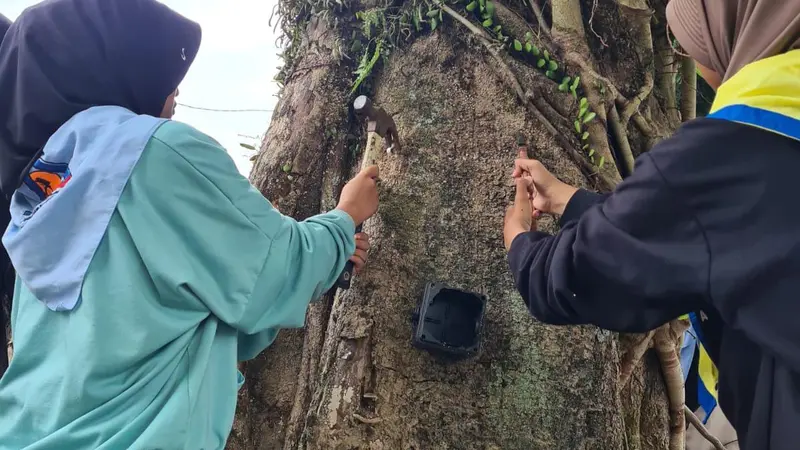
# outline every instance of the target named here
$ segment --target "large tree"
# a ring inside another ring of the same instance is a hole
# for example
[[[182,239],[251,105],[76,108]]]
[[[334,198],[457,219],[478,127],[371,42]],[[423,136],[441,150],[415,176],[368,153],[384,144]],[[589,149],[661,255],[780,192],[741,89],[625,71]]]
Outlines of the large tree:
[[[247,378],[229,447],[236,449],[680,449],[683,427],[682,392],[676,354],[682,325],[677,321],[645,336],[624,336],[591,327],[551,327],[532,319],[516,292],[507,268],[501,237],[502,218],[512,196],[510,173],[518,135],[528,141],[530,153],[568,183],[606,192],[633,170],[633,159],[694,115],[695,67],[676,52],[666,27],[665,0],[496,0],[280,0],[276,17],[286,37],[281,98],[254,166],[251,181],[284,213],[301,219],[334,207],[341,186],[359,164],[365,133],[350,106],[355,94],[365,93],[394,117],[403,147],[380,158],[381,204],[378,214],[364,225],[373,240],[370,263],[349,290],[331,294],[309,308],[305,330],[283,330],[273,346],[243,368]],[[484,294],[488,300],[480,354],[458,362],[444,361],[411,346],[412,314],[429,280]],[[556,232],[554,220],[542,219],[539,228]]]

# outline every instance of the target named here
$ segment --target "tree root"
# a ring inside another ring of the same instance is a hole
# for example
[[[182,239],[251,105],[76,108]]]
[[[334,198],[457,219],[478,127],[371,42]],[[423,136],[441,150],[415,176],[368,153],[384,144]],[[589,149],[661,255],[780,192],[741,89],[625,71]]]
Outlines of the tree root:
[[[530,6],[533,13],[537,20],[540,30],[544,31],[547,36],[551,36],[551,31],[544,18],[542,10],[536,2],[538,0],[529,0]]]
[[[630,175],[633,171],[634,163],[634,158],[628,137],[627,128],[620,118],[616,105],[611,104],[607,122],[610,130],[615,138],[617,151],[614,156],[619,171],[623,179]]]
[[[696,88],[697,84],[696,73],[696,63],[691,57],[682,57],[681,66],[681,96],[680,105],[681,119],[685,122],[696,118]]]
[[[650,23],[653,12],[649,7],[645,0],[617,0],[621,11],[628,16],[630,21],[636,23],[635,31],[637,35],[637,41],[640,45],[638,49],[640,60],[645,61],[652,61],[654,57],[653,37]],[[644,83],[637,94],[626,103],[620,114],[622,126],[627,127],[631,117],[638,112],[640,106],[644,100],[648,98],[654,87],[654,78],[652,70],[644,70],[645,78]]]
[[[660,31],[655,34],[655,50],[654,59],[656,72],[658,75],[658,88],[665,101],[666,115],[669,120],[671,125],[677,127],[680,123],[680,114],[676,102],[674,77],[676,60],[674,50],[671,43],[665,26],[663,32]]]
[[[658,328],[653,337],[653,344],[660,362],[666,386],[669,403],[670,433],[669,450],[685,450],[685,418],[684,414],[685,396],[683,377],[678,354],[679,348],[676,344],[676,338],[673,334],[672,322]]]
[[[685,396],[683,375],[680,364],[679,354],[680,344],[683,333],[688,327],[687,321],[681,320],[675,320],[647,333],[626,352],[622,359],[620,370],[620,378],[618,386],[620,391],[626,387],[633,371],[651,345],[656,351],[661,367],[666,386],[669,407],[670,429],[670,439],[669,450],[685,450]]]
[[[688,407],[684,405],[684,413],[686,417],[688,422],[692,424],[705,439],[710,443],[711,443],[715,450],[726,450],[725,447],[719,439],[711,434],[696,415]]]
[[[560,146],[566,150],[587,176],[595,177],[598,189],[605,192],[611,191],[616,184],[598,172],[594,166],[586,160],[583,156],[556,128],[545,116],[533,100],[533,94],[525,91],[514,73],[500,53],[499,46],[493,44],[489,36],[480,28],[463,16],[445,4],[441,4],[442,10],[463,25],[475,35],[480,43],[486,48],[497,63],[496,67],[504,80],[508,83],[519,99],[534,116],[553,136]]]
[[[633,371],[651,345],[654,331],[650,331],[644,335],[641,339],[624,354],[622,360],[620,370],[619,390],[621,390],[627,386]]]

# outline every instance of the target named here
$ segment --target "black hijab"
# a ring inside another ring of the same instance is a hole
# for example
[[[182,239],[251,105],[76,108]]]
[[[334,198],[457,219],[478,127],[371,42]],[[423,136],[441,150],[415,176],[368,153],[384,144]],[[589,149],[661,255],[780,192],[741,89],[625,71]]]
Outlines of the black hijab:
[[[4,249],[0,249],[0,376],[1,378],[8,366],[6,346],[6,326],[7,322],[5,309],[9,303],[8,300],[13,293],[7,286],[13,286],[13,271],[10,270],[10,261]],[[11,24],[10,20],[0,13],[0,43]],[[0,220],[3,224],[7,224],[10,218],[8,208],[4,210],[0,209]],[[1,200],[0,205],[5,204]]]
[[[12,22],[6,17],[4,15],[0,14],[0,43],[3,39],[3,37],[11,25]]]
[[[19,185],[22,174],[38,155],[51,135],[75,114],[94,106],[122,106],[136,113],[159,116],[166,100],[184,78],[199,49],[202,34],[199,26],[154,0],[47,0],[25,10],[13,24],[0,15],[0,36],[5,35],[0,44],[0,235],[10,222],[9,199]],[[14,272],[4,248],[0,252],[0,300],[8,306],[13,295]],[[0,304],[0,331],[4,331],[5,318]],[[0,375],[4,363],[0,357]]]
[[[200,26],[154,0],[47,0],[25,10],[11,26],[0,46],[0,191],[7,200],[19,185],[22,173],[54,132],[74,115],[93,106],[111,105],[124,107],[138,114],[159,116],[166,100],[184,78],[199,49],[201,34]]]

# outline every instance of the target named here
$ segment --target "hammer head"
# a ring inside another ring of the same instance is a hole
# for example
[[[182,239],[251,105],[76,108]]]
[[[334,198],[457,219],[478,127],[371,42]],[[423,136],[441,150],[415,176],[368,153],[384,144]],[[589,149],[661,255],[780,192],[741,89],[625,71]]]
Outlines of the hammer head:
[[[362,95],[356,98],[353,105],[356,115],[362,119],[367,121],[367,131],[376,133],[385,139],[387,151],[398,150],[400,146],[396,126],[393,118],[386,113],[383,108],[375,106],[367,96]]]

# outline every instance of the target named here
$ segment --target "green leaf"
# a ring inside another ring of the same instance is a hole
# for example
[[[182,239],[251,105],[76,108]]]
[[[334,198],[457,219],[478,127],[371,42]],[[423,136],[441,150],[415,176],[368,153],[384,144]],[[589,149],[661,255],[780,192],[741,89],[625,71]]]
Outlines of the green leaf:
[[[526,33],[524,39],[527,41],[531,41],[533,37],[532,33],[529,31],[527,32]]]
[[[604,156],[601,156],[598,165],[598,166],[601,170],[603,168],[605,161],[605,160]]]
[[[588,132],[584,132],[581,137],[581,140],[584,141],[588,140],[589,136],[589,134]]]
[[[589,145],[588,144],[584,144],[582,147],[583,150],[587,150],[589,147]]]
[[[544,58],[548,60],[550,59],[550,55],[549,51],[545,50],[544,53]]]
[[[558,68],[558,64],[554,61],[550,60],[552,61],[549,61],[548,68],[552,71],[556,71]]]
[[[421,31],[421,25],[420,20],[416,14],[413,14],[412,20],[417,31]]]
[[[466,8],[467,11],[472,12],[476,9],[478,5],[476,1],[473,1],[467,5]]]
[[[522,51],[522,44],[519,40],[515,39],[514,42],[514,49],[517,51]]]
[[[591,148],[590,150],[589,148],[589,152],[588,154],[591,158],[595,153],[595,149]]]
[[[255,147],[253,145],[242,143],[240,143],[240,146],[246,149],[251,150],[255,150]]]
[[[539,59],[537,63],[537,67],[539,68],[543,68],[545,66],[546,62],[544,59]]]
[[[486,1],[484,0],[478,0],[479,2],[480,7],[480,11],[483,12],[485,9]]]
[[[547,77],[553,79],[555,75],[555,73],[553,71],[549,70],[545,73]]]
[[[566,84],[560,84],[558,87],[558,91],[566,93],[568,90],[568,88]]]
[[[579,118],[583,118],[587,112],[588,110],[588,105],[584,105],[580,107],[579,114]]]
[[[528,41],[525,45],[525,51],[529,53],[532,53],[533,47],[531,43],[529,42]]]
[[[571,90],[576,91],[578,86],[579,86],[580,81],[580,77],[578,75],[573,81],[571,88]]]
[[[496,25],[494,28],[494,32],[499,34],[502,29],[502,26],[500,25]]]
[[[495,6],[493,2],[489,1],[487,1],[486,4],[486,12],[491,16],[493,16],[495,11]]]
[[[282,166],[282,168],[283,172],[287,173],[291,172],[292,168],[292,164],[288,162]]]
[[[585,97],[584,97],[580,99],[580,106],[583,107],[588,106],[588,99]]]
[[[540,50],[535,45],[531,47],[533,48],[532,49],[531,53],[535,56],[539,56],[540,54]]]
[[[492,19],[485,19],[487,20],[483,21],[482,25],[487,28],[492,26],[493,22]]]
[[[582,126],[580,121],[578,120],[577,119],[574,123],[576,131],[576,132],[581,133],[582,129]]]
[[[571,77],[567,76],[562,79],[562,84],[566,86],[568,86],[571,80]]]
[[[583,120],[584,123],[588,123],[596,118],[597,114],[594,112],[589,112]]]
[[[427,17],[434,17],[438,16],[439,12],[438,10],[431,10],[427,12]]]
[[[432,18],[430,19],[431,31],[433,31],[437,28],[438,22],[436,18]]]

